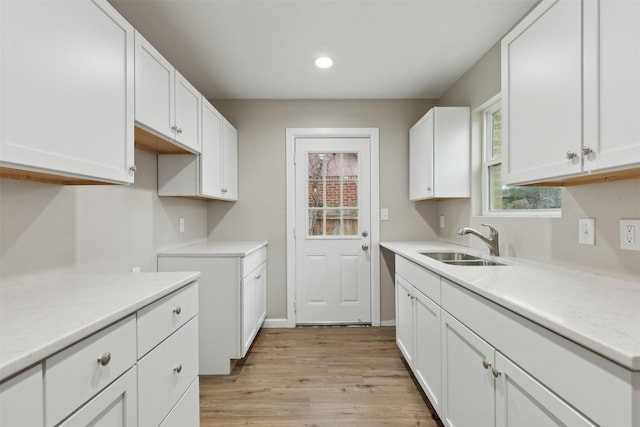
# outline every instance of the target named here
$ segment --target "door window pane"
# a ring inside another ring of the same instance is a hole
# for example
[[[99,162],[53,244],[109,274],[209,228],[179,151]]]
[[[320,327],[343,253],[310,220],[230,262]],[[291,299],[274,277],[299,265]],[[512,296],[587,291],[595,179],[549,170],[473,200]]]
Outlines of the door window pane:
[[[308,236],[354,236],[358,234],[358,230],[359,166],[359,153],[308,153],[308,180],[307,184],[308,194],[309,224]]]

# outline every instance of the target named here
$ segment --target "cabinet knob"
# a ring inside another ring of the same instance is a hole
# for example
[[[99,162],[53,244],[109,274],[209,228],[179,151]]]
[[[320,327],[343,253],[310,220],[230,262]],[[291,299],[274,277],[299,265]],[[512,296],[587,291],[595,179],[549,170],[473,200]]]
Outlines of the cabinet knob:
[[[222,190],[222,193],[226,193],[228,190],[226,188],[222,188],[221,192]]]
[[[111,355],[110,352],[105,352],[101,357],[97,359],[97,362],[102,366],[107,366],[109,363],[111,359]]]
[[[587,156],[593,152],[593,150],[592,148],[588,146],[584,146],[581,150],[581,152],[583,156]]]
[[[492,373],[494,377],[494,378],[498,378],[501,374],[501,372],[492,367]]]
[[[129,173],[130,175],[134,175],[137,170],[137,169],[136,165],[133,165],[129,167]]]
[[[182,128],[177,128],[177,133],[180,134],[183,132]]]
[[[176,315],[180,315],[181,311],[181,307],[179,306],[177,306],[173,311]]]
[[[261,277],[261,275],[257,275],[256,277],[255,275],[255,279],[260,279]]]
[[[482,363],[482,364],[485,369],[489,369],[487,368],[491,367],[491,363],[488,362],[486,358],[483,358]]]
[[[173,125],[171,128],[171,129],[173,132],[177,132],[177,128],[178,129],[176,125]]]
[[[432,189],[429,185],[427,188],[428,193],[429,192],[433,191],[432,190]]]
[[[577,157],[577,153],[574,151],[572,150],[568,150],[566,154],[566,158],[570,160],[575,158]]]
[[[178,374],[181,373],[182,369],[182,365],[180,364],[179,363],[174,369],[173,368],[174,372]]]

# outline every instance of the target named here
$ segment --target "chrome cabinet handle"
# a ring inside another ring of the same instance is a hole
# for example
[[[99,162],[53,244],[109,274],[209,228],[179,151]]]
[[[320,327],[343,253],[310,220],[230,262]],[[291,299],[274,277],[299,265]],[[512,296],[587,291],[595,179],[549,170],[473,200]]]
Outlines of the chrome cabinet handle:
[[[179,363],[174,369],[173,368],[174,372],[178,374],[181,373],[182,369],[182,365],[180,364]]]
[[[362,244],[362,249],[366,251],[366,250],[370,249],[369,248],[368,244],[364,243],[366,244]]]
[[[488,362],[486,358],[483,358],[482,363],[482,364],[485,369],[489,369],[487,368],[491,367],[491,363]]]
[[[566,158],[570,160],[576,158],[578,156],[576,152],[572,150],[570,150],[566,152]]]
[[[107,366],[109,363],[111,359],[111,353],[109,352],[105,352],[101,357],[97,359],[97,362],[102,366]]]
[[[584,146],[581,150],[581,152],[583,156],[587,156],[593,152],[593,150],[592,148],[588,146]]]
[[[176,315],[180,315],[181,311],[181,307],[179,306],[177,306],[173,311]]]
[[[498,378],[501,374],[501,372],[497,370],[493,367],[492,366],[491,370],[494,377],[494,378]]]

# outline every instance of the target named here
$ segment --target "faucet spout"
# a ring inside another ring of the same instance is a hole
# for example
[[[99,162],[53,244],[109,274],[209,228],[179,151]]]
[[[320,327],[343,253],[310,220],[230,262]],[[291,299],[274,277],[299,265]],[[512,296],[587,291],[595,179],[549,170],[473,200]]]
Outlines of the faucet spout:
[[[472,228],[468,227],[463,227],[457,230],[457,234],[462,235],[471,234],[477,237],[485,243],[489,247],[490,251],[490,255],[495,256],[499,256],[499,234],[497,230],[493,227],[487,224],[481,224],[484,226],[489,227],[490,230],[489,237],[484,236],[483,234]]]

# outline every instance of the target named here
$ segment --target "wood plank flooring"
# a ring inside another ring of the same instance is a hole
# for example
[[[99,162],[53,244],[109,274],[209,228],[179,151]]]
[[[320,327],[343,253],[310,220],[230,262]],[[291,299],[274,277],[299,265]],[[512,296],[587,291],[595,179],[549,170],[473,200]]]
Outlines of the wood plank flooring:
[[[419,426],[435,427],[442,425],[432,417],[426,400],[404,363],[395,342],[395,329],[391,327],[303,327],[286,329],[263,329],[246,358],[239,362],[229,376],[201,376],[200,384],[201,427],[250,425],[273,426]]]

